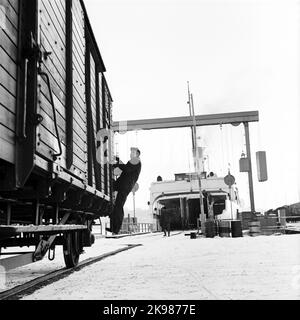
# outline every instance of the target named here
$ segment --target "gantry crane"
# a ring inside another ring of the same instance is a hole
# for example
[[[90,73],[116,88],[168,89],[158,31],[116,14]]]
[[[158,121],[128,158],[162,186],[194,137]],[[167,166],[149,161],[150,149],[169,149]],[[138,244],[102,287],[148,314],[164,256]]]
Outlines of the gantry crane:
[[[248,173],[249,189],[251,211],[255,212],[254,194],[253,185],[251,154],[250,141],[249,126],[249,122],[259,122],[259,111],[247,111],[245,112],[224,113],[218,114],[213,114],[193,116],[172,117],[166,118],[145,119],[137,120],[130,120],[114,122],[113,125],[113,131],[123,133],[131,131],[163,129],[178,128],[191,127],[193,133],[193,129],[197,126],[205,126],[231,124],[237,126],[243,123],[245,131],[246,155],[249,167]]]

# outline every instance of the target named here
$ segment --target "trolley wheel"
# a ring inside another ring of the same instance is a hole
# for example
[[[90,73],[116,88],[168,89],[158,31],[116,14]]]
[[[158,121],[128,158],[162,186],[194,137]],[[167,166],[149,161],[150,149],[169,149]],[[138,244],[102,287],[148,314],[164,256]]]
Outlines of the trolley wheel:
[[[78,264],[79,260],[80,253],[79,234],[78,232],[72,232],[64,235],[64,239],[63,250],[65,264],[67,268],[71,268],[76,266]]]

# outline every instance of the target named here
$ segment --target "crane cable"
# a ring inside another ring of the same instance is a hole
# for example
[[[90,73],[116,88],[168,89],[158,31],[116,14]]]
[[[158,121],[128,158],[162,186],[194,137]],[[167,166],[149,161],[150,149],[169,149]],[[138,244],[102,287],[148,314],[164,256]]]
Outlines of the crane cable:
[[[222,175],[224,172],[224,161],[225,163],[224,150],[223,135],[223,125],[221,122],[220,127],[221,139],[221,143],[222,159],[222,165],[221,169],[222,171]]]

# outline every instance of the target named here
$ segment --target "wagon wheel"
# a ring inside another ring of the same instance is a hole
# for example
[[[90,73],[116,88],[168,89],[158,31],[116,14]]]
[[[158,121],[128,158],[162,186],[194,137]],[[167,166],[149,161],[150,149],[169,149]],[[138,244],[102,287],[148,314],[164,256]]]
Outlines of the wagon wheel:
[[[67,268],[71,268],[76,266],[78,264],[80,252],[79,237],[79,233],[77,232],[71,232],[73,233],[68,233],[64,235],[63,251],[65,264]]]

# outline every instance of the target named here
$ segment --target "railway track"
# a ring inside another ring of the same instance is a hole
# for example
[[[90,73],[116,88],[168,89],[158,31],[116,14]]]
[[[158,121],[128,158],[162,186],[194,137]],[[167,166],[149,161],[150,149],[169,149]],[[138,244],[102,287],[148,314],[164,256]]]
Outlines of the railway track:
[[[45,275],[29,281],[23,284],[17,286],[6,291],[0,292],[0,300],[17,300],[21,298],[25,295],[31,294],[40,288],[50,284],[59,280],[66,277],[74,272],[82,269],[87,266],[100,261],[104,259],[120,253],[143,245],[141,244],[131,244],[124,247],[95,257],[89,258],[79,263],[76,267],[67,269],[67,268],[60,269],[49,273]]]
[[[160,231],[158,232],[152,233],[154,232],[138,233],[126,234],[105,236],[106,239],[118,239],[126,237],[138,236],[143,235],[159,236],[164,233]],[[170,236],[174,236],[182,233],[184,231],[179,231],[181,232],[172,232]]]

